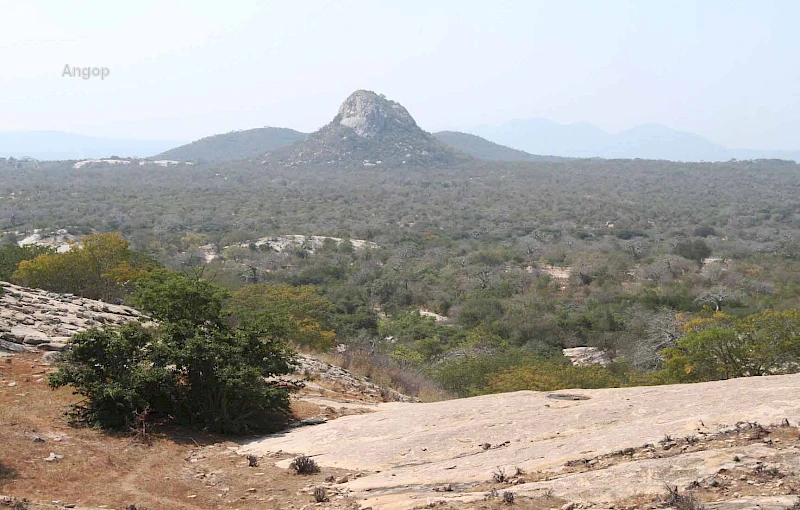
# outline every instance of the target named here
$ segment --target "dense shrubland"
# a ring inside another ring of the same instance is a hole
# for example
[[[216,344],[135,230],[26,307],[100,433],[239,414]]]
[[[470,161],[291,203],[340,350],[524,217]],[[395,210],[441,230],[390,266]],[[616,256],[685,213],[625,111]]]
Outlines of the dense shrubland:
[[[336,343],[348,346],[341,358],[365,366],[369,361],[396,375],[393,384],[418,388],[425,379],[456,395],[529,388],[592,387],[702,380],[797,370],[794,357],[800,297],[800,165],[777,161],[699,163],[629,160],[508,163],[475,162],[444,170],[333,169],[285,169],[244,162],[153,170],[149,167],[72,169],[67,163],[0,163],[0,229],[7,231],[66,228],[75,233],[119,231],[135,249],[171,268],[191,272],[234,292],[228,306],[249,306],[241,321],[258,318],[268,303],[289,319],[285,338],[307,349],[327,349]],[[256,238],[281,234],[314,234],[375,241],[380,249],[357,250],[349,243],[329,243],[315,251],[303,246],[281,253],[246,244]],[[569,367],[561,354],[562,347],[593,345],[607,352],[612,364],[604,368]],[[781,362],[764,365],[754,360],[765,341],[747,329],[763,330],[774,323],[769,313],[781,316],[775,339]],[[707,353],[734,340],[738,366]],[[205,265],[200,246],[210,245],[222,256]],[[419,314],[420,308],[448,317],[443,323]]]

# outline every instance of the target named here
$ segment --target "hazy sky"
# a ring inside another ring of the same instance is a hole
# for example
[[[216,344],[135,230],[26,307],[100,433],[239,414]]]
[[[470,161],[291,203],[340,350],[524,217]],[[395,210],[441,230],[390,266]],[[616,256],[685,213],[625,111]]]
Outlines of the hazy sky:
[[[167,0],[123,2],[0,0],[0,130],[59,130],[99,136],[188,140],[225,131],[271,125],[311,131],[330,121],[342,100],[356,88],[372,89],[404,104],[425,130],[462,129],[519,118],[543,117],[562,122],[588,121],[613,132],[651,121],[694,132],[731,147],[800,149],[800,1],[734,0],[661,1],[565,0],[476,1],[454,0],[290,1],[273,2],[245,0],[172,2]],[[111,74],[103,80],[62,77],[64,66],[107,67]]]

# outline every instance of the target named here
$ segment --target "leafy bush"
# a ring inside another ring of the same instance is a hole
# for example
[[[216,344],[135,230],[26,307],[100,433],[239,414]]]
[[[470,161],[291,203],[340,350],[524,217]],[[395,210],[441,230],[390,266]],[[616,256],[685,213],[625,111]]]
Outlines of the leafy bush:
[[[711,319],[693,321],[687,325],[694,330],[679,340],[676,346],[664,350],[665,369],[673,378],[683,381],[700,381],[795,372],[800,368],[800,310],[790,310],[779,312],[769,310],[735,321],[722,314],[717,314]]]
[[[490,377],[507,368],[525,363],[529,361],[524,359],[519,352],[515,351],[469,355],[448,360],[437,366],[433,374],[434,378],[445,390],[462,397],[485,393],[492,390],[489,384]]]
[[[15,272],[22,261],[30,260],[42,255],[55,253],[52,248],[34,245],[29,245],[20,247],[15,244],[3,244],[0,248],[0,281],[10,281],[14,272]]]
[[[700,263],[706,258],[710,256],[712,252],[711,248],[701,239],[697,239],[692,241],[682,242],[677,243],[673,251],[675,254],[690,260]]]
[[[191,327],[201,325],[222,326],[226,318],[223,314],[224,304],[230,294],[224,289],[204,280],[190,277],[178,272],[161,268],[153,271],[135,283],[135,292],[127,299],[130,304],[146,312],[156,320],[172,324],[187,324]]]
[[[287,392],[265,378],[288,373],[290,353],[281,340],[282,325],[263,322],[243,328],[231,327],[221,312],[223,292],[214,286],[179,273],[159,270],[139,281],[133,301],[142,304],[144,310],[161,322],[156,327],[128,324],[115,329],[92,329],[72,338],[72,349],[66,353],[64,361],[50,379],[51,387],[70,385],[86,399],[74,408],[75,416],[90,424],[106,428],[120,428],[128,425],[145,408],[153,418],[172,419],[178,423],[227,434],[275,431],[284,425],[289,406]]]
[[[333,304],[318,294],[312,286],[293,287],[288,285],[255,284],[242,287],[233,293],[229,306],[230,310],[242,322],[250,322],[279,317],[285,319],[288,326],[287,339],[297,345],[324,351],[334,347],[336,334],[328,328]]]
[[[154,416],[164,417],[177,412],[178,377],[174,370],[152,363],[154,332],[136,323],[130,323],[113,330],[94,329],[82,332],[72,337],[70,350],[65,352],[62,359],[63,363],[50,378],[51,387],[71,385],[75,388],[75,393],[85,397],[87,401],[74,405],[73,417],[89,424],[109,428],[126,428],[132,424],[136,414],[149,407]]]
[[[697,237],[702,237],[717,236],[718,234],[715,228],[708,226],[701,226],[694,229],[693,235]]]
[[[535,363],[509,368],[489,378],[489,385],[493,391],[502,392],[525,390],[544,391],[550,391],[569,388],[599,388],[618,387],[623,385],[624,381],[604,367],[598,366],[581,367],[573,366],[567,362],[561,362],[544,360]]]

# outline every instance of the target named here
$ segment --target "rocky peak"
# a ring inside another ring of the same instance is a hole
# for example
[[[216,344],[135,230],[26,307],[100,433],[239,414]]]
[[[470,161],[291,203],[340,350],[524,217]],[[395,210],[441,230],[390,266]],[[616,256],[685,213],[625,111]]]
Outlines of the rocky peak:
[[[420,128],[409,113],[402,105],[372,91],[358,90],[350,95],[341,105],[337,114],[330,123],[310,135],[305,140],[266,155],[263,164],[290,167],[360,168],[365,167],[400,168],[421,167],[425,168],[450,166],[469,160],[468,156],[440,142],[429,133]]]
[[[367,90],[358,90],[349,96],[342,104],[334,121],[343,126],[350,128],[359,136],[367,138],[373,138],[389,126],[396,125],[412,128],[417,127],[414,120],[406,109],[398,103],[387,99],[383,96]]]

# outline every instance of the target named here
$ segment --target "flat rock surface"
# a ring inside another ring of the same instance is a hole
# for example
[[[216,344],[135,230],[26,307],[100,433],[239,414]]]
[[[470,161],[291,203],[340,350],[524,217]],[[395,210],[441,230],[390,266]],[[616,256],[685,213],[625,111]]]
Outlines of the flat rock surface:
[[[775,461],[796,464],[797,448],[776,450],[760,443],[760,436],[748,444],[718,442],[712,450],[701,447],[724,431],[737,431],[736,422],[757,422],[766,425],[785,421],[795,425],[800,417],[800,375],[749,378],[689,385],[591,390],[567,390],[551,393],[525,391],[433,403],[389,403],[377,405],[374,413],[342,417],[321,425],[301,428],[244,444],[239,453],[265,454],[280,451],[313,456],[319,465],[365,472],[345,485],[366,505],[375,508],[413,508],[432,500],[471,501],[484,495],[475,488],[492,480],[494,472],[514,473],[520,467],[530,481],[520,479],[510,490],[524,494],[550,491],[557,497],[574,501],[615,501],[643,493],[661,493],[666,482],[681,484],[710,477],[722,469],[732,469],[735,456],[739,464]],[[624,462],[602,462],[594,469],[590,467],[600,458],[631,447],[640,449]],[[700,448],[688,442],[682,447],[671,441],[688,436],[699,438]],[[436,487],[452,484],[453,491],[436,492]],[[571,472],[565,465],[590,466]],[[687,453],[669,458],[676,449]]]

